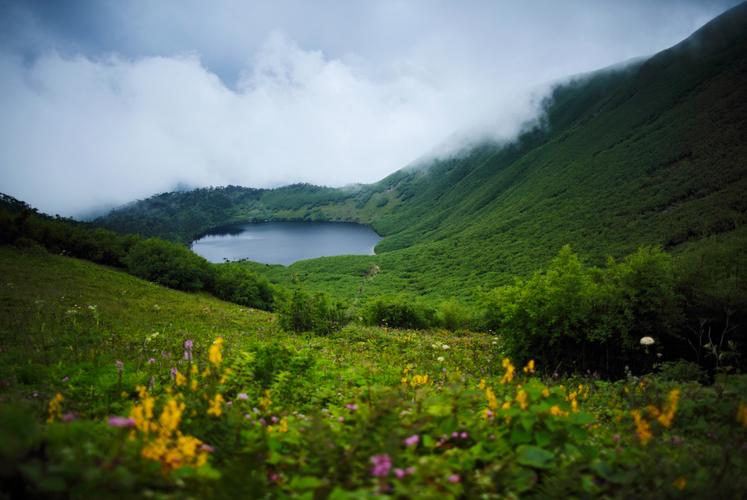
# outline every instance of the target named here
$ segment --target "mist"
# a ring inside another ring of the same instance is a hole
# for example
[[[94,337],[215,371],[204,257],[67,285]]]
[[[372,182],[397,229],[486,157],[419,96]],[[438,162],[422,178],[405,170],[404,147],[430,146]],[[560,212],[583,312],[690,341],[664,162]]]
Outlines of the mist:
[[[674,44],[736,2],[575,2],[561,6],[554,2],[535,1],[513,6],[492,2],[333,2],[280,2],[262,6],[225,0],[220,2],[75,2],[72,7],[54,2],[7,2],[0,5],[0,62],[0,190],[47,212],[74,216],[176,188],[234,184],[255,187],[271,187],[298,182],[338,186],[375,181],[423,157],[446,154],[483,140],[510,141],[529,123],[541,119],[542,101],[553,84],[569,76],[656,52]]]

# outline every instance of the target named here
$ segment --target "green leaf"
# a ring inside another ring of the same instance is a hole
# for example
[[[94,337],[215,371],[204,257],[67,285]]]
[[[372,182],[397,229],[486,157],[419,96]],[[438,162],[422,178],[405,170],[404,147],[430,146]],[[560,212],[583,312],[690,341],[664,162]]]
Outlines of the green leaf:
[[[295,476],[290,483],[290,488],[298,490],[302,490],[315,489],[323,485],[324,485],[324,481],[312,476]]]
[[[536,468],[545,469],[549,467],[555,455],[551,452],[539,447],[530,445],[522,445],[517,448],[517,462],[522,465]]]

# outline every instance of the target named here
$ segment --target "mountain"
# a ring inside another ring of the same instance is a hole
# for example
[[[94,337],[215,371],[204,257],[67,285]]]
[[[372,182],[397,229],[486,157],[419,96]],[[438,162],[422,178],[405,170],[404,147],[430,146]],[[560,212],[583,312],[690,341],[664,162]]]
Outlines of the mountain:
[[[95,223],[119,231],[156,235],[185,242],[218,225],[247,220],[347,220],[369,223],[383,236],[375,257],[324,258],[296,263],[288,268],[254,266],[279,281],[300,277],[313,286],[350,296],[358,290],[361,274],[375,263],[382,271],[370,288],[375,292],[399,291],[438,297],[471,294],[477,286],[492,287],[539,268],[567,243],[593,263],[632,252],[638,245],[657,244],[687,260],[718,260],[721,273],[737,274],[747,261],[747,77],[747,4],[741,4],[710,22],[678,45],[638,62],[589,74],[557,87],[548,100],[544,122],[507,145],[486,144],[455,157],[433,161],[423,167],[403,169],[374,184],[341,189],[301,185],[269,190],[229,187],[163,194],[117,209]]]

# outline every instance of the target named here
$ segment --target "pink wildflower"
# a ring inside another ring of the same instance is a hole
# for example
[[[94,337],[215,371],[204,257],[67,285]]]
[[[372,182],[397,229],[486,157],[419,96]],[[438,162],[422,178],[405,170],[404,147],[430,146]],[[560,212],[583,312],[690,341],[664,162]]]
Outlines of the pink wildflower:
[[[371,475],[375,477],[384,477],[388,475],[391,469],[392,465],[391,459],[388,454],[379,454],[371,457],[370,461],[373,465],[371,471]]]
[[[110,416],[108,420],[108,424],[112,427],[125,428],[129,428],[134,427],[135,423],[134,419],[126,417],[118,416]]]
[[[248,395],[245,393],[240,393],[237,395],[237,399],[243,401],[248,400]]]
[[[457,474],[453,474],[448,477],[448,481],[455,484],[460,482],[461,481],[461,477]]]
[[[405,445],[409,447],[417,445],[420,441],[420,436],[416,434],[409,437],[404,440]]]

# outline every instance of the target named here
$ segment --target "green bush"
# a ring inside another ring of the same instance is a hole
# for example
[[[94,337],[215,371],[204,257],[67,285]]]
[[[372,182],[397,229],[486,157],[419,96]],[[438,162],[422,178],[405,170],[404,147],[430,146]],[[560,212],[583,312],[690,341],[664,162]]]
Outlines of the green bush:
[[[217,297],[224,300],[251,307],[267,310],[272,310],[274,305],[274,298],[272,289],[267,279],[252,272],[237,264],[221,264],[213,266],[215,272],[213,284],[210,291]]]
[[[209,263],[203,258],[195,254],[185,247],[158,239],[153,238],[143,240],[134,245],[125,258],[124,262],[129,272],[134,275],[172,288],[190,291],[199,290],[208,287],[212,284],[213,273]]]
[[[384,296],[376,299],[372,302],[368,304],[364,311],[364,319],[369,325],[384,326],[395,328],[422,329],[435,325],[435,312],[431,309],[421,304],[404,297],[396,296]]]
[[[327,294],[320,294],[310,295],[297,287],[289,297],[280,311],[279,318],[281,327],[287,331],[300,332],[312,331],[319,334],[328,335],[341,329],[348,321],[345,307],[342,303],[332,300]]]
[[[604,269],[585,267],[568,246],[564,246],[545,270],[537,272],[528,279],[492,291],[484,300],[484,327],[499,332],[503,337],[508,354],[518,360],[537,359],[542,365],[563,371],[595,370],[610,375],[621,375],[626,365],[638,370],[650,369],[657,347],[647,349],[639,344],[642,337],[652,337],[657,346],[667,332],[677,331],[681,317],[681,306],[675,287],[670,256],[656,248],[643,248],[619,262],[610,259]]]

